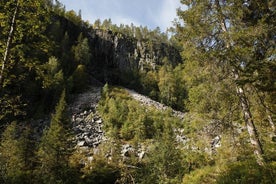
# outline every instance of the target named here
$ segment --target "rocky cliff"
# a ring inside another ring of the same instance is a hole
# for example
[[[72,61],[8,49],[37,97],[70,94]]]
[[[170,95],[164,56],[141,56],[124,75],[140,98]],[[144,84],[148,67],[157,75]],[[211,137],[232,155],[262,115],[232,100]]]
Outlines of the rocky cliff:
[[[121,33],[104,30],[96,29],[91,29],[87,32],[87,36],[89,40],[92,56],[92,62],[93,68],[98,74],[100,81],[113,81],[117,79],[115,78],[120,78],[123,73],[131,73],[139,71],[143,71],[156,70],[164,64],[164,59],[167,58],[171,64],[175,66],[181,62],[180,52],[175,48],[169,45],[164,43],[160,43],[148,40],[140,40],[126,36]]]
[[[68,33],[70,40],[76,40],[81,32],[84,37],[88,38],[91,55],[91,62],[89,65],[89,72],[100,81],[118,83],[118,78],[122,78],[123,74],[127,73],[131,74],[135,72],[141,71],[158,70],[159,67],[163,65],[165,60],[175,66],[182,61],[180,55],[180,51],[168,43],[165,43],[157,39],[152,38],[151,40],[143,39],[137,39],[137,38],[128,36],[120,32],[110,31],[112,30],[94,29],[88,25],[76,25],[69,20],[63,17],[56,17],[56,19],[60,21],[60,26],[63,30],[63,34]],[[71,44],[73,45],[77,43],[77,42]]]

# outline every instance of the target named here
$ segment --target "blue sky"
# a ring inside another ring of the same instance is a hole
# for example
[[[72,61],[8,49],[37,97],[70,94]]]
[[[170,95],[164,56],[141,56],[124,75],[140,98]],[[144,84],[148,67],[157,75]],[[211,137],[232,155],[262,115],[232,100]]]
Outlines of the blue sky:
[[[77,12],[81,10],[83,19],[88,21],[93,24],[96,19],[104,20],[105,19],[111,18],[112,22],[118,25],[121,23],[128,24],[132,23],[137,26],[146,26],[151,29],[158,27],[160,27],[161,31],[166,31],[166,28],[172,26],[172,21],[177,18],[176,13],[176,9],[181,6],[180,0],[58,0],[66,6],[66,10],[74,10]]]

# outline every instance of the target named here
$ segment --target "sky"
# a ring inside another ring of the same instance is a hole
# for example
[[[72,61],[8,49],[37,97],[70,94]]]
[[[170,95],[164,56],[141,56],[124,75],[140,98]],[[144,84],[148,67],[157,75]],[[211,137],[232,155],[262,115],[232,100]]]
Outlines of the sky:
[[[130,25],[132,23],[136,26],[146,26],[151,29],[155,29],[156,27],[160,27],[161,31],[166,31],[167,28],[173,26],[172,21],[177,17],[176,13],[176,9],[181,7],[180,0],[58,0],[63,4],[64,4],[67,10],[73,10],[78,13],[81,9],[82,20],[87,20],[91,23],[95,23],[93,22],[98,19],[102,20],[111,18],[113,24],[121,25],[121,23]]]

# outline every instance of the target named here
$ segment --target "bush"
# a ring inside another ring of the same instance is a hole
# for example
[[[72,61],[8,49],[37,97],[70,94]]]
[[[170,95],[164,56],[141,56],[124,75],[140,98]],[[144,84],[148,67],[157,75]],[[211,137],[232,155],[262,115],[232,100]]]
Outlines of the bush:
[[[248,160],[240,162],[236,162],[230,165],[228,165],[228,167],[225,172],[220,175],[217,180],[217,183],[222,184],[236,184],[234,183],[241,184],[257,184],[255,183],[262,184],[271,184],[275,183],[276,171],[276,164],[267,164],[267,165],[263,167],[258,165],[255,160],[251,159],[253,160]]]
[[[183,178],[183,184],[190,183],[194,184],[211,183],[215,183],[216,179],[216,172],[217,174],[215,167],[207,166],[206,166],[191,172],[192,173],[186,174]]]

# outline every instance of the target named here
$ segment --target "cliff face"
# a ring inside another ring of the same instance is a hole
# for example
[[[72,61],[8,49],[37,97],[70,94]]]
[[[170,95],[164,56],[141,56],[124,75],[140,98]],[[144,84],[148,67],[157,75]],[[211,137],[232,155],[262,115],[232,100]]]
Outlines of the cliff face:
[[[88,32],[87,37],[89,38],[90,46],[92,54],[92,62],[95,68],[105,76],[103,77],[107,77],[110,72],[115,70],[119,73],[139,71],[144,71],[155,70],[163,64],[164,58],[168,58],[172,65],[176,65],[181,62],[181,58],[178,50],[173,47],[163,43],[159,43],[151,41],[141,41],[134,38],[128,37],[120,33],[113,33],[112,31],[98,30],[100,29],[95,30],[93,29]]]
[[[113,32],[109,30],[93,29],[91,27],[82,25],[77,26],[72,22],[67,19],[60,17],[56,18],[60,20],[63,31],[68,33],[71,40],[77,40],[78,35],[81,33],[88,38],[90,50],[92,56],[89,71],[93,76],[102,81],[107,82],[105,81],[113,82],[122,77],[123,73],[129,73],[129,74],[141,71],[157,70],[159,66],[164,65],[164,58],[167,58],[168,62],[175,66],[182,60],[179,52],[177,49],[170,45],[157,40],[140,40],[133,37],[130,37],[118,32]]]

